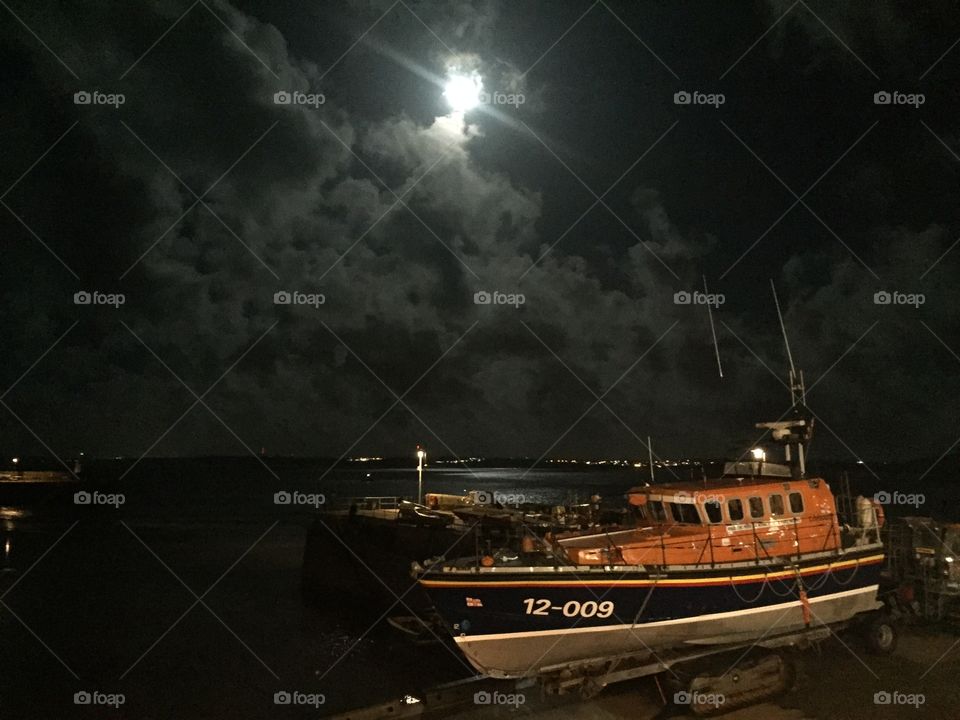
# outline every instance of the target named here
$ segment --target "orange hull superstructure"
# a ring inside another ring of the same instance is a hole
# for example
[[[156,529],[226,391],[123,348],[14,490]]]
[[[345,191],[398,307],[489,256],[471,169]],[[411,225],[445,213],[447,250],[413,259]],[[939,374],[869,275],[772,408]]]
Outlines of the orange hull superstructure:
[[[560,536],[556,541],[574,565],[703,565],[762,560],[838,550],[841,543],[834,496],[826,482],[820,479],[756,478],[724,478],[700,484],[688,483],[633,488],[627,494],[637,518],[637,528],[613,532]]]

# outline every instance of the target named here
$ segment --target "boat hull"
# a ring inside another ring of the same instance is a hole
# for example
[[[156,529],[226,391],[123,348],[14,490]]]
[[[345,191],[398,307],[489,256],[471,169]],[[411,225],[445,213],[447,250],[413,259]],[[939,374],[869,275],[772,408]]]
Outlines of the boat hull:
[[[761,571],[753,570],[667,573],[658,578],[642,572],[587,572],[558,579],[555,573],[530,573],[522,579],[509,579],[509,574],[490,573],[456,581],[443,572],[421,578],[421,582],[449,627],[456,643],[477,670],[492,677],[509,678],[532,676],[563,666],[624,654],[651,653],[686,646],[739,644],[814,627],[836,624],[879,607],[876,598],[882,554]]]

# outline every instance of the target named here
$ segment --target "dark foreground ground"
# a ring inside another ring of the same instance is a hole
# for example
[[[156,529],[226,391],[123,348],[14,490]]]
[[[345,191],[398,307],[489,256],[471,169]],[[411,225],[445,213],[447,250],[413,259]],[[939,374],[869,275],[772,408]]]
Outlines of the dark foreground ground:
[[[47,523],[6,522],[6,570],[0,578],[0,718],[317,718],[472,674],[454,650],[444,645],[414,646],[357,602],[328,597],[325,610],[303,603],[298,579],[306,525],[300,518],[283,521],[153,523],[107,516]],[[903,636],[895,656],[869,656],[853,640],[831,641],[802,657],[797,689],[771,706],[727,715],[732,718],[958,718],[960,647],[950,649],[958,637],[914,628]],[[615,686],[590,703],[541,704],[535,690],[527,691],[524,704],[516,710],[481,705],[460,717],[649,718],[659,713],[655,684],[646,679]],[[74,704],[75,692],[123,693],[124,702],[119,708]],[[276,706],[273,694],[283,691],[323,694],[323,706]],[[923,694],[921,707],[874,704],[875,692]]]
[[[121,508],[74,505],[72,488],[45,490],[4,486],[0,495],[0,718],[229,719],[322,717],[474,675],[456,649],[444,644],[414,646],[383,620],[384,605],[328,594],[319,605],[304,603],[299,582],[304,541],[313,510],[274,504],[276,491],[323,492],[328,496],[409,494],[417,486],[411,471],[366,470],[327,474],[323,466],[300,463],[279,467],[280,481],[251,460],[145,461],[123,482],[88,480],[89,487],[126,494]],[[912,630],[893,657],[872,657],[848,640],[850,651],[836,640],[802,659],[798,687],[777,704],[801,711],[790,715],[770,707],[739,714],[743,717],[879,718],[960,718],[960,646],[950,649],[957,636]],[[477,486],[527,494],[532,501],[560,502],[597,493],[613,499],[636,481],[635,471],[603,473],[537,471],[528,475],[515,469],[492,468],[467,479],[458,469],[431,473],[424,481],[429,490],[460,493]],[[541,704],[537,692],[529,689],[519,709],[479,706],[463,717],[651,718],[660,711],[655,684],[645,679],[616,686],[590,703]],[[875,705],[875,692],[923,693],[923,706]],[[275,705],[274,695],[285,691],[324,699],[323,705]],[[123,705],[74,704],[75,693],[123,695]]]

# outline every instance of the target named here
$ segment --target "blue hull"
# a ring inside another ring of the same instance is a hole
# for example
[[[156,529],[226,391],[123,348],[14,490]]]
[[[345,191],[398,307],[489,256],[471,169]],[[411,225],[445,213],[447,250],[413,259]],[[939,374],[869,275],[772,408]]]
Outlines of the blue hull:
[[[874,547],[870,552],[812,559],[795,566],[779,566],[686,570],[664,573],[657,577],[649,572],[576,568],[491,568],[475,572],[430,570],[420,580],[461,649],[481,672],[500,677],[535,675],[545,668],[610,655],[663,649],[679,645],[736,643],[811,626],[834,624],[876,607],[876,594],[883,557]],[[807,599],[801,600],[801,586]]]

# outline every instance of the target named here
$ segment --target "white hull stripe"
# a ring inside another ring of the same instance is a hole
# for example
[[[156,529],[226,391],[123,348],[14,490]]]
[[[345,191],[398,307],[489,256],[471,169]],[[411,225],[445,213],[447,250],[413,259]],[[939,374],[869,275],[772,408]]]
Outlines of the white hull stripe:
[[[467,588],[477,590],[484,588],[509,587],[647,587],[659,586],[696,587],[709,587],[796,577],[797,571],[792,569],[773,572],[755,573],[731,576],[643,579],[635,580],[623,579],[624,571],[619,578],[610,579],[603,576],[615,574],[620,571],[611,571],[601,574],[579,574],[569,571],[570,578],[533,580],[440,580],[423,578],[419,581],[422,586],[429,588]],[[806,567],[799,570],[802,576],[879,564],[884,560],[883,554],[868,557]],[[508,573],[504,571],[503,576],[507,577]]]
[[[570,628],[549,630],[462,636],[453,636],[457,643],[470,643],[493,640],[528,637],[542,637],[571,634],[631,630],[636,630],[697,622],[718,620],[755,613],[784,611],[793,607],[800,608],[802,603],[798,600],[778,604],[712,614],[691,616],[691,617],[643,623]],[[808,603],[813,604],[869,593],[876,595],[878,584],[852,590],[844,591],[810,599]]]

